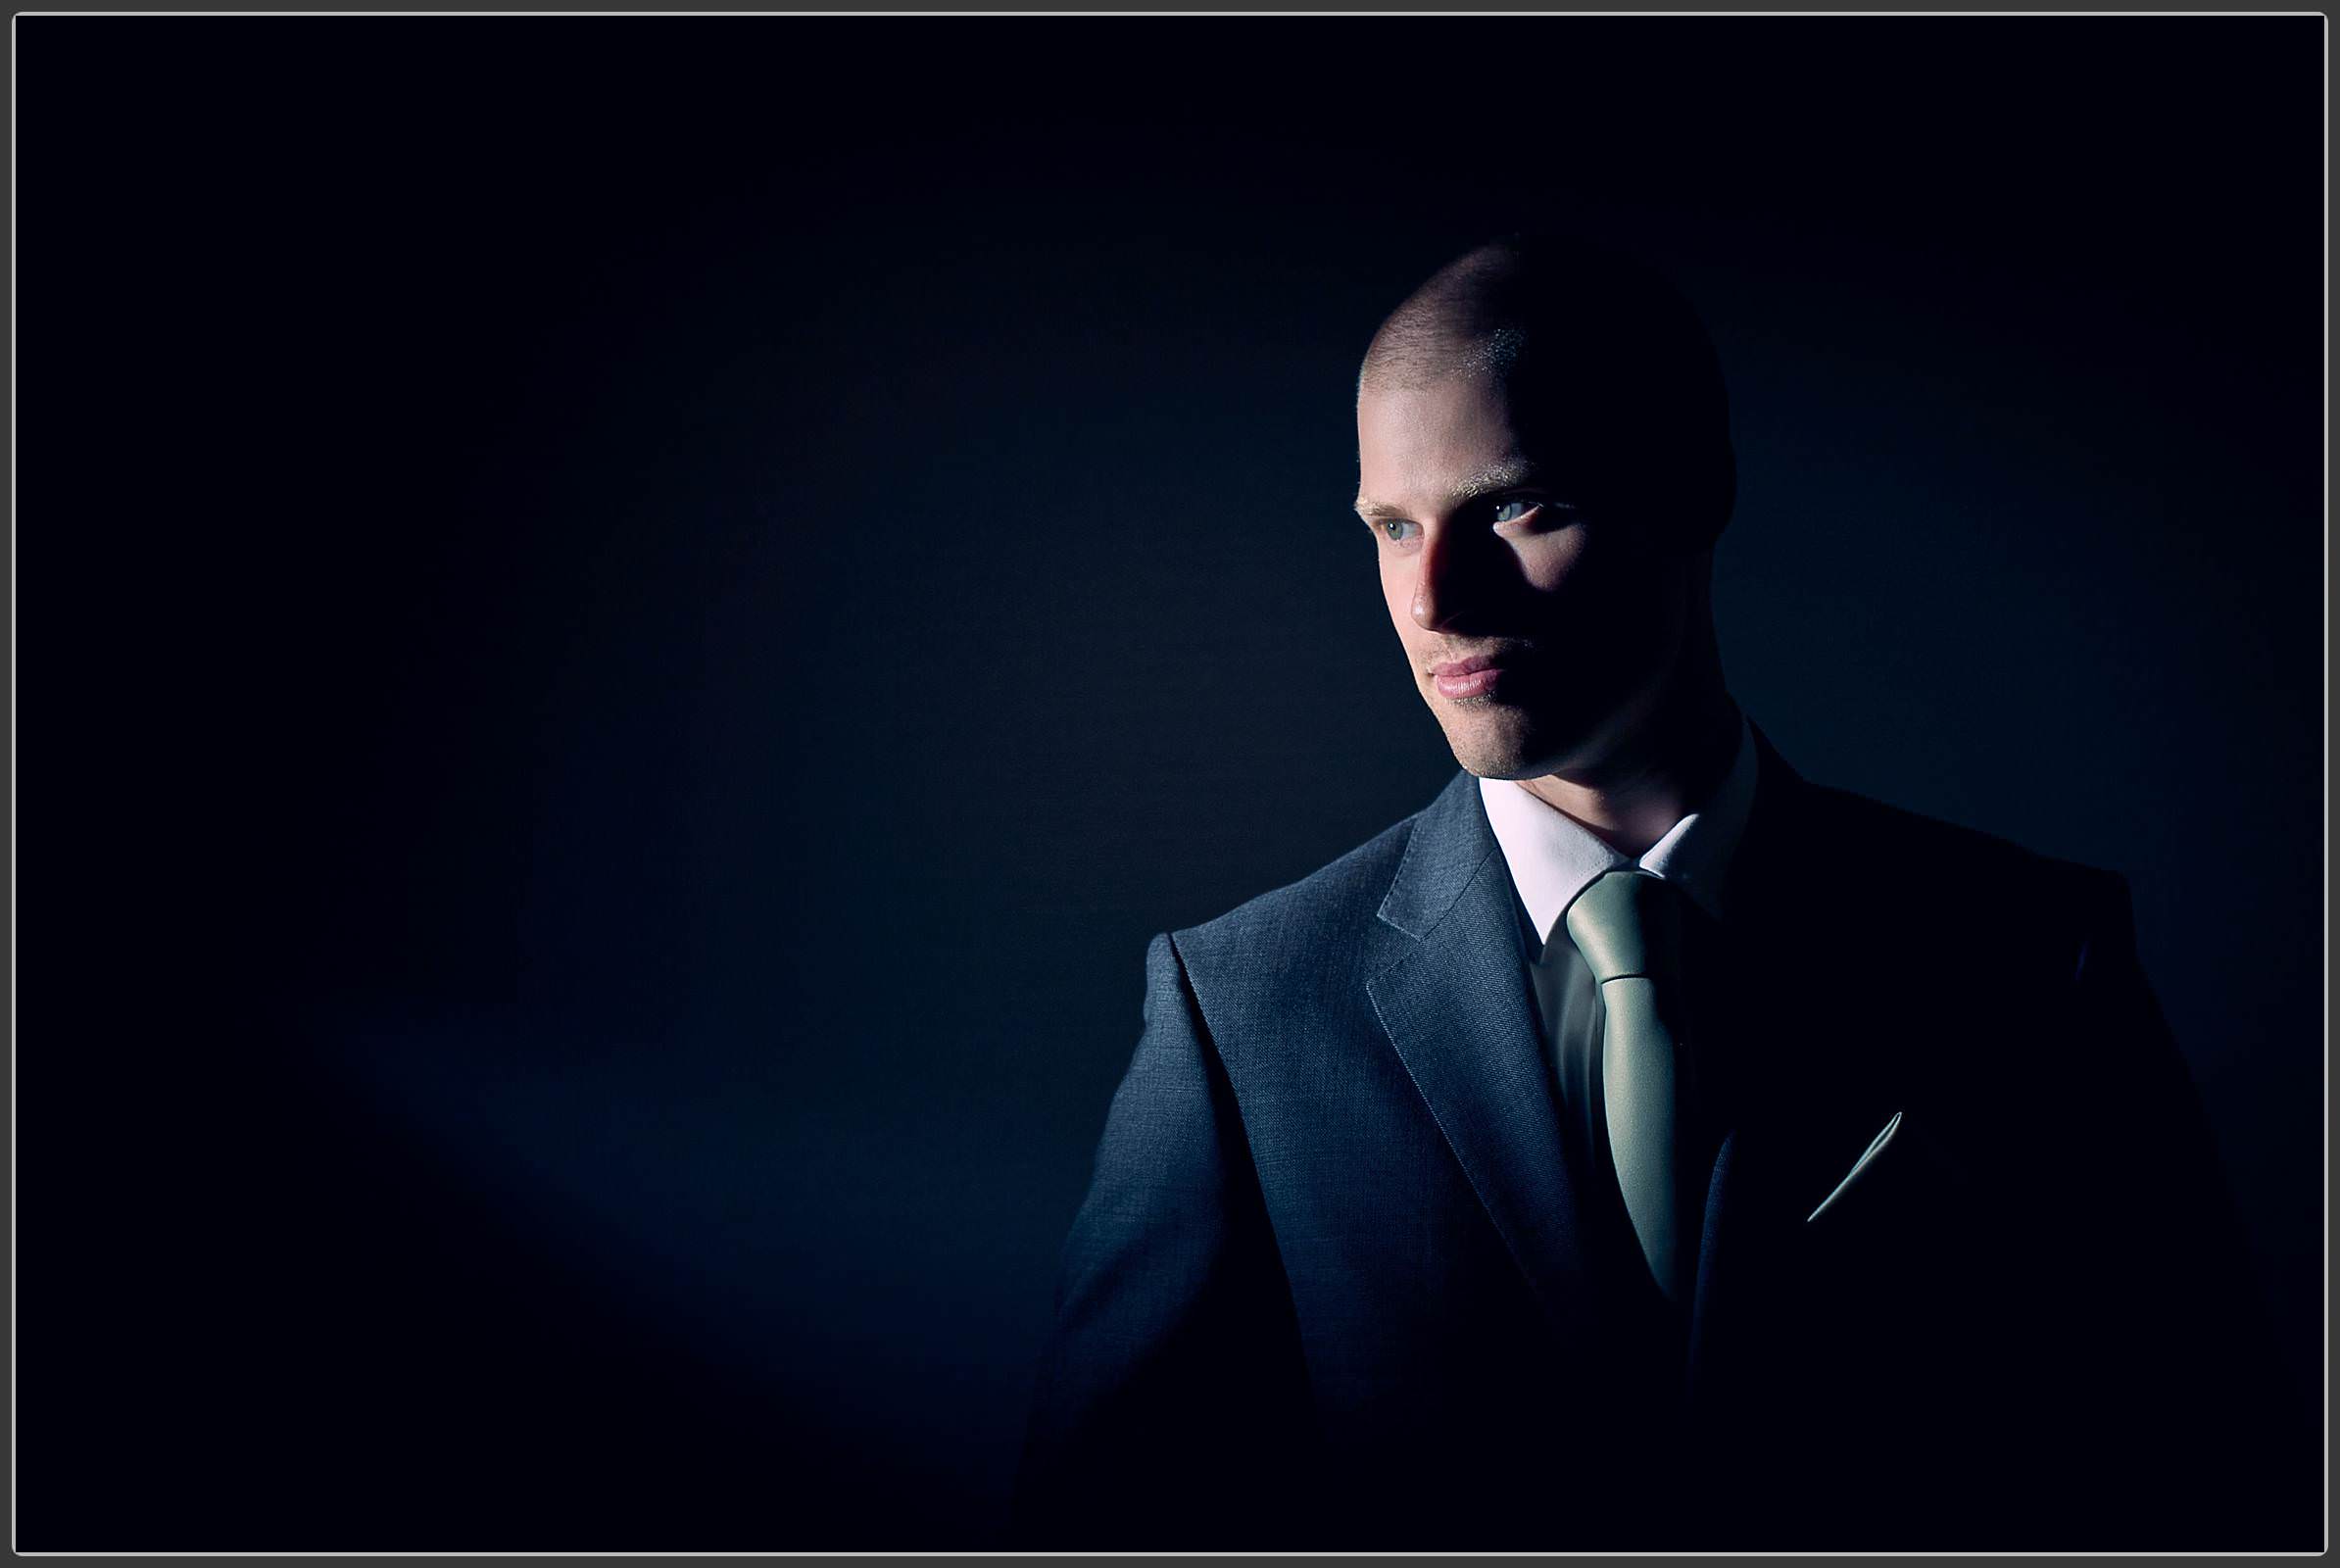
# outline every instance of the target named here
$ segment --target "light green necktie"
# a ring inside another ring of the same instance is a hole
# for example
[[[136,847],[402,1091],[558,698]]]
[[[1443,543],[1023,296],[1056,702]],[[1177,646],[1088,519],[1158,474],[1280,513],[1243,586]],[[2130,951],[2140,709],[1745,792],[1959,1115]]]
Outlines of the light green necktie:
[[[1566,908],[1566,930],[1599,984],[1605,1017],[1601,1051],[1601,1093],[1611,1153],[1624,1203],[1652,1275],[1669,1300],[1681,1301],[1691,1285],[1695,1237],[1682,1210],[1679,1160],[1686,1065],[1678,1060],[1681,913],[1678,892],[1656,877],[1634,869],[1604,872]]]

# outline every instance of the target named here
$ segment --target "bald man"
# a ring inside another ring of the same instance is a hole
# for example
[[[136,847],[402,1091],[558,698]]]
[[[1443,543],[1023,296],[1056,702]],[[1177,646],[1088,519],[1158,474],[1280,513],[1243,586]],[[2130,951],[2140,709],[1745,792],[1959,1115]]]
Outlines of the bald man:
[[[1428,807],[1302,881],[1149,944],[1144,1024],[1068,1244],[1017,1496],[1027,1543],[1100,1549],[2170,1549],[2267,1544],[2288,1461],[2266,1446],[2279,1410],[2241,1246],[2184,1068],[2139,969],[2123,879],[1804,781],[1740,710],[1726,686],[1709,605],[1712,553],[1735,496],[1727,399],[1708,336],[1681,296],[1642,267],[1585,247],[1512,241],[1471,252],[1423,285],[1374,334],[1358,379],[1359,513],[1407,671],[1461,767]]]

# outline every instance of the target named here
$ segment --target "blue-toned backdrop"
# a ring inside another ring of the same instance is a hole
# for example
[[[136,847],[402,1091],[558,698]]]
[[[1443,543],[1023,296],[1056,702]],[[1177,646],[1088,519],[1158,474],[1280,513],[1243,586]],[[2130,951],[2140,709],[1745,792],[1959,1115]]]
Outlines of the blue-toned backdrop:
[[[1429,800],[1453,764],[1405,677],[1354,519],[1350,378],[1377,318],[1446,256],[1506,223],[1570,216],[1666,264],[1711,318],[1735,398],[1742,502],[1718,558],[1718,617],[1733,689],[1803,772],[2128,873],[2146,959],[2209,1102],[2299,1376],[2320,1377],[2322,788],[2321,20],[119,20],[19,21],[19,1522],[29,1549],[980,1546],[999,1516],[1062,1235],[1137,1024],[1145,939],[1298,876]]]

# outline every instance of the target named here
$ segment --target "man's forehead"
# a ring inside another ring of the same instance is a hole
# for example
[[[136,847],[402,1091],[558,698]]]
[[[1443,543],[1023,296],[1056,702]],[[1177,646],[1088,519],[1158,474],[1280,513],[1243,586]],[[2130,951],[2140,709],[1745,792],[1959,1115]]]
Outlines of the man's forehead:
[[[1369,516],[1427,506],[1451,508],[1491,491],[1524,484],[1533,476],[1536,460],[1521,440],[1505,389],[1497,378],[1476,374],[1442,376],[1426,385],[1368,385],[1358,404],[1360,489],[1356,510]]]

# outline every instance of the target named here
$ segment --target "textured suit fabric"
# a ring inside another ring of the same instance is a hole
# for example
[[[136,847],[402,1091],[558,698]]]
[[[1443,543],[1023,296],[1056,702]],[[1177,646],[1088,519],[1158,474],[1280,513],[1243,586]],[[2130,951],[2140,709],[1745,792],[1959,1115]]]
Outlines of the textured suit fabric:
[[[1311,876],[1148,947],[1144,1026],[1064,1251],[1056,1324],[1042,1363],[1013,1516],[1022,1544],[1135,1549],[2163,1548],[2312,1544],[2315,1475],[2277,1443],[2297,1431],[2267,1353],[2248,1264],[2184,1067],[2139,969],[2122,880],[1801,780],[1758,733],[1761,774],[1721,924],[1701,936],[1711,1092],[1726,1120],[1704,1200],[1695,1290],[1685,1315],[1664,1313],[1622,1215],[1562,1127],[1513,890],[1468,774],[1421,811]],[[1805,1219],[1897,1111],[1897,1134],[1819,1220]]]

